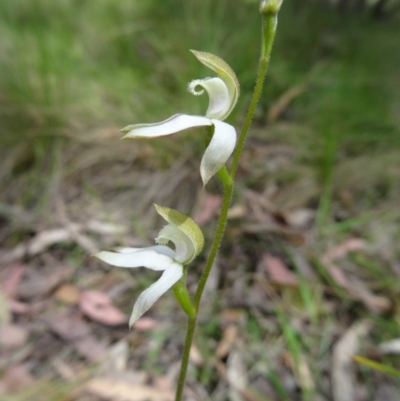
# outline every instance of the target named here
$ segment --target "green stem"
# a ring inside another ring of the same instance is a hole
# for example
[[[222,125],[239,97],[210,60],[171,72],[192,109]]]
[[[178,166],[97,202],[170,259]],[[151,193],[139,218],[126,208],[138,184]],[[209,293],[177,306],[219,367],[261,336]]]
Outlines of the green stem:
[[[186,282],[186,267],[184,267],[184,273],[182,277],[173,287],[174,294],[184,312],[186,313],[188,317],[192,318],[196,316],[196,311],[192,303],[187,289]]]
[[[175,399],[175,401],[181,401],[185,382],[188,365],[190,352],[197,320],[197,315],[191,319],[189,316],[185,343],[184,348],[182,356],[181,366],[177,389]]]
[[[230,205],[233,192],[233,180],[229,185],[225,184],[224,187],[224,194],[221,209],[220,215],[218,220],[217,227],[214,239],[212,245],[210,253],[208,257],[195,294],[193,303],[197,314],[198,312],[202,294],[204,290],[206,283],[213,265],[224,234],[225,229],[227,221],[227,217]]]
[[[228,186],[233,184],[233,182],[232,178],[229,173],[225,165],[218,171],[218,173],[217,174],[220,179],[224,185],[224,186]]]
[[[195,317],[189,317],[187,331],[183,353],[181,367],[175,401],[181,401],[183,392],[188,365],[190,351],[193,340],[199,308],[202,295],[223,238],[227,222],[227,218],[233,193],[235,177],[239,163],[241,152],[259,100],[261,95],[264,79],[268,67],[277,25],[277,11],[273,12],[269,11],[262,14],[263,18],[262,45],[261,55],[256,82],[249,108],[246,115],[242,130],[241,130],[236,148],[234,154],[230,174],[225,170],[221,169],[219,175],[224,185],[224,192],[223,199],[215,236],[202,274],[194,298],[193,305],[195,309]]]
[[[256,83],[248,111],[246,115],[245,119],[234,154],[230,174],[233,181],[234,181],[239,162],[240,157],[247,135],[248,130],[251,124],[256,108],[262,92],[263,85],[269,62],[276,31],[277,23],[277,14],[268,14],[263,16],[263,35],[262,48]]]

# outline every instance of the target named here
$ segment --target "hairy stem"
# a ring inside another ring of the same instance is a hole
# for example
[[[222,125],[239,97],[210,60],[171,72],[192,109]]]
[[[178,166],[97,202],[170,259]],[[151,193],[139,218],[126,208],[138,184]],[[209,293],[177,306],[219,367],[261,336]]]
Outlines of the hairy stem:
[[[261,56],[258,69],[257,78],[253,94],[238,141],[233,157],[233,160],[230,173],[233,181],[234,181],[239,162],[240,157],[254,114],[262,92],[263,85],[269,62],[276,30],[277,22],[277,14],[268,14],[267,16],[263,16],[263,39]]]
[[[197,319],[197,312],[195,317],[189,317],[188,322],[185,343],[183,351],[180,372],[177,388],[176,392],[175,401],[181,401],[185,382],[188,365],[191,346],[192,345]]]
[[[231,169],[229,175],[226,170],[220,171],[220,177],[224,185],[224,192],[222,204],[214,240],[196,291],[193,304],[195,311],[195,317],[189,317],[187,331],[183,353],[181,367],[175,401],[181,401],[183,392],[188,365],[190,349],[192,344],[202,295],[223,238],[227,222],[227,218],[232,198],[235,178],[241,153],[261,94],[265,75],[266,75],[276,31],[278,7],[276,10],[269,9],[265,12],[261,9],[263,19],[261,56],[259,64],[256,82],[249,108],[247,112],[243,126],[241,130],[236,148],[233,157]]]

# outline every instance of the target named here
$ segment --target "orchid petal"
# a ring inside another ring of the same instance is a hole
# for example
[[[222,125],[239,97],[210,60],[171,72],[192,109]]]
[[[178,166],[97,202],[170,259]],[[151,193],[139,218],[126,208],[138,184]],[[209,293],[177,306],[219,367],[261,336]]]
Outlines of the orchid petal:
[[[216,72],[220,78],[224,81],[227,87],[229,94],[230,102],[230,106],[222,117],[217,119],[223,120],[229,115],[236,104],[239,96],[240,90],[240,85],[238,80],[235,74],[228,64],[225,61],[211,53],[192,50],[191,51],[199,61],[209,68]]]
[[[119,267],[132,268],[143,267],[154,270],[159,271],[165,270],[171,266],[174,262],[171,257],[157,252],[153,250],[148,250],[144,249],[133,253],[119,253],[103,251],[93,255],[96,258],[111,265]]]
[[[153,304],[181,278],[183,274],[183,266],[177,263],[173,263],[162,275],[159,279],[141,294],[134,305],[131,317],[130,316],[129,327],[131,327]]]
[[[202,232],[198,225],[189,217],[182,213],[176,210],[158,205],[154,205],[157,211],[170,225],[174,226],[186,236],[191,242],[192,246],[186,244],[186,239],[180,239],[180,241],[185,241],[185,245],[181,245],[182,250],[184,246],[189,252],[192,248],[193,252],[191,256],[187,255],[188,259],[184,261],[184,264],[191,262],[201,251],[204,245],[204,237]],[[168,236],[164,232],[165,239],[173,241],[175,243],[175,240]],[[160,230],[159,238],[161,236],[163,230]],[[176,253],[178,253],[178,247],[176,243],[177,250],[176,248]],[[178,237],[176,240],[178,241]]]
[[[201,116],[196,116],[181,114],[176,114],[168,119],[158,123],[150,124],[142,124],[130,125],[120,130],[127,133],[122,139],[155,138],[172,134],[191,128],[202,126],[210,126],[212,124],[209,118]]]
[[[200,95],[204,93],[204,90],[196,91],[196,87],[199,86],[203,87],[207,91],[209,98],[209,105],[208,109],[206,113],[206,117],[222,120],[227,113],[230,107],[231,101],[228,89],[225,83],[222,79],[214,77],[216,78],[210,78],[195,80],[189,83],[188,88],[189,92],[195,95]]]
[[[235,128],[229,124],[216,120],[211,120],[215,128],[213,136],[202,158],[200,169],[204,187],[211,177],[218,172],[228,159],[232,153],[235,147],[237,138]]]
[[[160,231],[158,236],[156,239],[157,243],[161,244],[165,244],[169,241],[173,242],[175,246],[175,255],[174,259],[179,262],[183,264],[188,264],[194,259],[195,255],[195,248],[193,243],[189,237],[181,230],[177,227],[171,224],[168,224]]]
[[[119,253],[130,254],[140,251],[147,250],[153,250],[157,252],[158,253],[169,256],[169,257],[174,258],[175,254],[174,250],[164,245],[156,245],[152,246],[143,248],[120,247],[114,248],[115,251]]]

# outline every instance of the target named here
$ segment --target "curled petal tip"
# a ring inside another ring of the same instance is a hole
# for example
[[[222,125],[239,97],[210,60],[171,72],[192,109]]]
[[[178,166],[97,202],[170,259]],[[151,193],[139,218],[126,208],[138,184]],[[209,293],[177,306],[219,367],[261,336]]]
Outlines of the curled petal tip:
[[[171,225],[175,227],[182,233],[183,237],[179,234],[182,243],[187,241],[184,241],[184,237],[190,240],[193,246],[188,249],[193,248],[193,254],[189,254],[184,258],[186,263],[188,263],[194,259],[201,251],[204,245],[204,237],[202,232],[198,225],[189,217],[182,213],[176,210],[169,208],[156,205],[155,206],[158,214],[162,217]],[[164,234],[169,231],[168,226],[159,232]],[[179,243],[174,244],[178,247]],[[177,238],[174,234],[175,240]]]
[[[220,120],[225,119],[230,113],[236,104],[239,96],[240,90],[240,85],[235,73],[231,68],[224,60],[217,56],[211,53],[193,50],[190,50],[199,61],[203,64],[217,73],[217,74],[225,83],[229,92],[230,104],[229,108]]]
[[[203,94],[205,89],[207,91],[209,98],[209,106],[205,116],[211,119],[224,120],[229,114],[232,101],[228,88],[224,80],[218,77],[213,78],[197,79],[188,84],[188,88],[189,92],[196,96]],[[197,90],[197,86],[203,88],[202,90]]]

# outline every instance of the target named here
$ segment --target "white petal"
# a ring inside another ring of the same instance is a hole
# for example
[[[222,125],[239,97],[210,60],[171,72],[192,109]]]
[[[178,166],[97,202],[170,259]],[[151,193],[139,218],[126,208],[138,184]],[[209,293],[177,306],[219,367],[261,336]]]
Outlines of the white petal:
[[[229,93],[230,101],[230,106],[226,113],[223,117],[218,119],[222,121],[228,116],[234,107],[239,97],[240,87],[239,83],[235,74],[228,64],[223,60],[217,56],[210,53],[192,50],[191,51],[199,61],[205,65],[209,68],[215,71],[218,75],[225,83],[227,87]]]
[[[207,126],[212,125],[211,121],[207,117],[199,116],[194,116],[182,114],[176,114],[168,119],[159,123],[151,124],[140,124],[128,126],[121,131],[128,133],[122,139],[149,138],[155,138],[176,133],[191,128],[201,126]]]
[[[193,255],[188,255],[181,260],[178,250],[176,250],[174,259],[183,264],[189,263],[195,257],[200,253],[204,245],[204,236],[199,226],[188,216],[174,209],[154,204],[158,214],[164,218],[169,224],[175,227],[183,234],[184,234],[191,243],[185,247],[187,250],[192,249]],[[169,240],[173,241],[173,239],[165,235],[165,229],[165,228],[160,231],[158,238],[155,240],[160,244],[166,244]],[[186,242],[188,240],[184,239],[182,240]],[[163,238],[161,234],[164,234]]]
[[[131,327],[163,294],[167,291],[182,277],[183,271],[182,265],[174,263],[165,271],[159,279],[141,294],[134,305],[133,310],[129,323],[129,327]]]
[[[154,245],[156,246],[152,246],[144,248],[119,247],[115,248],[115,251],[119,253],[131,254],[139,251],[148,250],[153,250],[157,252],[158,253],[169,256],[172,258],[175,256],[175,251],[167,246],[161,245]]]
[[[196,256],[196,252],[194,244],[189,236],[184,233],[181,229],[174,225],[168,224],[160,231],[156,240],[159,243],[166,243],[169,241],[173,242],[175,246],[175,254],[174,259],[179,262],[185,265],[191,262]]]
[[[113,249],[115,252],[122,253],[134,253],[143,249],[144,248],[140,248],[124,247],[117,247]]]
[[[219,170],[225,163],[234,150],[236,143],[237,135],[234,127],[221,121],[216,120],[212,120],[213,124],[215,127],[214,133],[210,143],[205,152],[202,159],[200,169],[203,184],[206,185],[210,178],[219,171]]]
[[[203,87],[207,91],[209,98],[209,106],[206,115],[208,117],[211,119],[223,120],[227,114],[230,108],[231,104],[231,100],[228,89],[225,83],[222,79],[218,78],[207,78],[200,80],[195,80],[190,83],[188,87],[189,92],[195,95],[200,95],[205,91],[196,91],[196,87],[199,86]]]
[[[103,251],[92,256],[107,263],[114,266],[130,268],[145,267],[154,270],[166,270],[174,262],[171,257],[157,252],[153,250],[148,250],[144,249],[133,253],[119,253]]]

